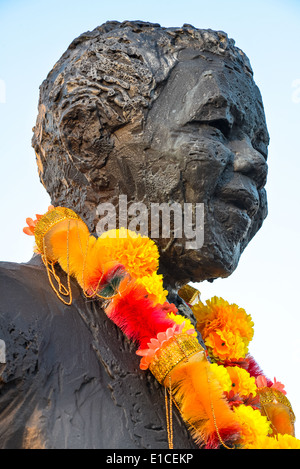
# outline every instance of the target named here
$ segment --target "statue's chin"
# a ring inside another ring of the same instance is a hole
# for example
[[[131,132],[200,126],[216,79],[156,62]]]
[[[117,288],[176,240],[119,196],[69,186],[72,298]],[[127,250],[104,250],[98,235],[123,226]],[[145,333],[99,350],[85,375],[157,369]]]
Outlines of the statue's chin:
[[[164,274],[167,282],[177,287],[179,287],[189,282],[201,282],[206,280],[210,281],[219,278],[225,278],[231,275],[237,267],[241,253],[239,247],[232,251],[227,250],[223,252],[217,244],[204,246],[198,250],[183,250],[179,256],[177,250],[166,252],[162,251],[160,254],[160,272]]]
[[[189,241],[180,239],[167,243],[167,240],[159,240],[158,245],[160,253],[160,264],[162,264],[169,277],[174,279],[174,283],[180,285],[190,282],[200,282],[220,278],[225,278],[231,275],[236,268],[243,250],[247,245],[249,240],[247,240],[249,225],[246,220],[243,222],[238,218],[238,223],[231,223],[231,230],[225,228],[221,229],[219,224],[215,222],[207,225],[209,227],[204,235],[204,241],[202,245],[189,248]]]

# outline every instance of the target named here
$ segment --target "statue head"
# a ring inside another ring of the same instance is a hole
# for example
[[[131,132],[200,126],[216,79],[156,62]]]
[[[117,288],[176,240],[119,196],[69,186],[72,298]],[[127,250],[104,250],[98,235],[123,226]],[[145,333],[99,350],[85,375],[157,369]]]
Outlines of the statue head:
[[[261,226],[267,212],[265,186],[267,174],[266,158],[269,139],[260,92],[255,84],[249,60],[224,32],[198,29],[188,25],[178,28],[164,28],[155,23],[127,22],[109,22],[76,38],[50,72],[40,88],[39,111],[33,139],[41,181],[50,195],[53,204],[67,206],[83,217],[91,231],[95,233],[100,217],[99,204],[109,203],[118,209],[121,197],[126,197],[127,207],[132,203],[139,203],[148,209],[148,235],[154,238],[159,247],[162,267],[178,285],[188,282],[228,276],[233,272],[244,249]],[[162,236],[161,231],[151,236],[151,207],[163,206],[183,209],[175,216],[182,221],[180,233],[173,217],[168,236]],[[201,243],[189,243],[194,232],[195,238],[201,223],[203,229]],[[190,217],[185,230],[184,218],[188,219],[188,212]]]

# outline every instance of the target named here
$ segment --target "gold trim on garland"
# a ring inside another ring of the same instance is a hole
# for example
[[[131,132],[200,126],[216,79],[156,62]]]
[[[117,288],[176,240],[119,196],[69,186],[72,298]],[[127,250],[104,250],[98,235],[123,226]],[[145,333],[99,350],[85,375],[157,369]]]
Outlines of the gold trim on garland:
[[[54,226],[63,221],[68,221],[72,220],[81,221],[81,219],[73,210],[63,207],[57,207],[49,211],[38,220],[36,224],[34,233],[35,235],[35,240],[38,248],[42,253],[44,248],[45,237],[47,234]]]
[[[186,334],[179,334],[174,336],[159,349],[149,367],[150,370],[159,383],[163,384],[166,378],[176,365],[194,355],[204,350],[195,337],[192,337]]]

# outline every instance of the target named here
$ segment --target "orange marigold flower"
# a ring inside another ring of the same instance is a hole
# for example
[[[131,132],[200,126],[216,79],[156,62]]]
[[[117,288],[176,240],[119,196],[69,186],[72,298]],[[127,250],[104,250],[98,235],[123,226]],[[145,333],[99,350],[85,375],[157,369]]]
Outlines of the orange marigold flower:
[[[219,330],[212,332],[206,337],[205,342],[211,353],[216,359],[220,359],[221,361],[225,361],[226,359],[237,360],[244,357],[247,352],[247,348],[243,340],[238,334],[234,334],[231,330],[223,329],[225,330]]]
[[[245,357],[248,352],[248,347],[249,343],[252,339],[254,331],[253,328],[254,324],[250,315],[245,312],[246,311],[235,304],[230,304],[222,298],[214,297],[210,300],[206,300],[206,305],[200,302],[192,307],[192,309],[197,321],[197,327],[202,336],[209,351],[214,357],[223,360],[239,360]]]
[[[123,265],[128,273],[134,278],[139,278],[151,275],[158,270],[158,265],[159,253],[157,247],[153,240],[149,239],[148,237],[144,237],[139,234],[121,227],[119,230],[111,230],[103,233],[99,239],[98,237],[95,249],[95,256],[101,258],[103,262],[117,259],[119,263]]]

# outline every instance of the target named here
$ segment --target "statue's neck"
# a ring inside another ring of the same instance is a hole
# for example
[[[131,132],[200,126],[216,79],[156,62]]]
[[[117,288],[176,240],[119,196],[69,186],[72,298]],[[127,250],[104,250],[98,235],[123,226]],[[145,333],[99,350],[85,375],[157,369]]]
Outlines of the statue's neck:
[[[163,276],[163,288],[169,292],[168,297],[168,301],[173,302],[172,297],[174,299],[177,295],[178,290],[181,286],[165,267],[161,262],[159,267],[158,274],[162,274]]]

